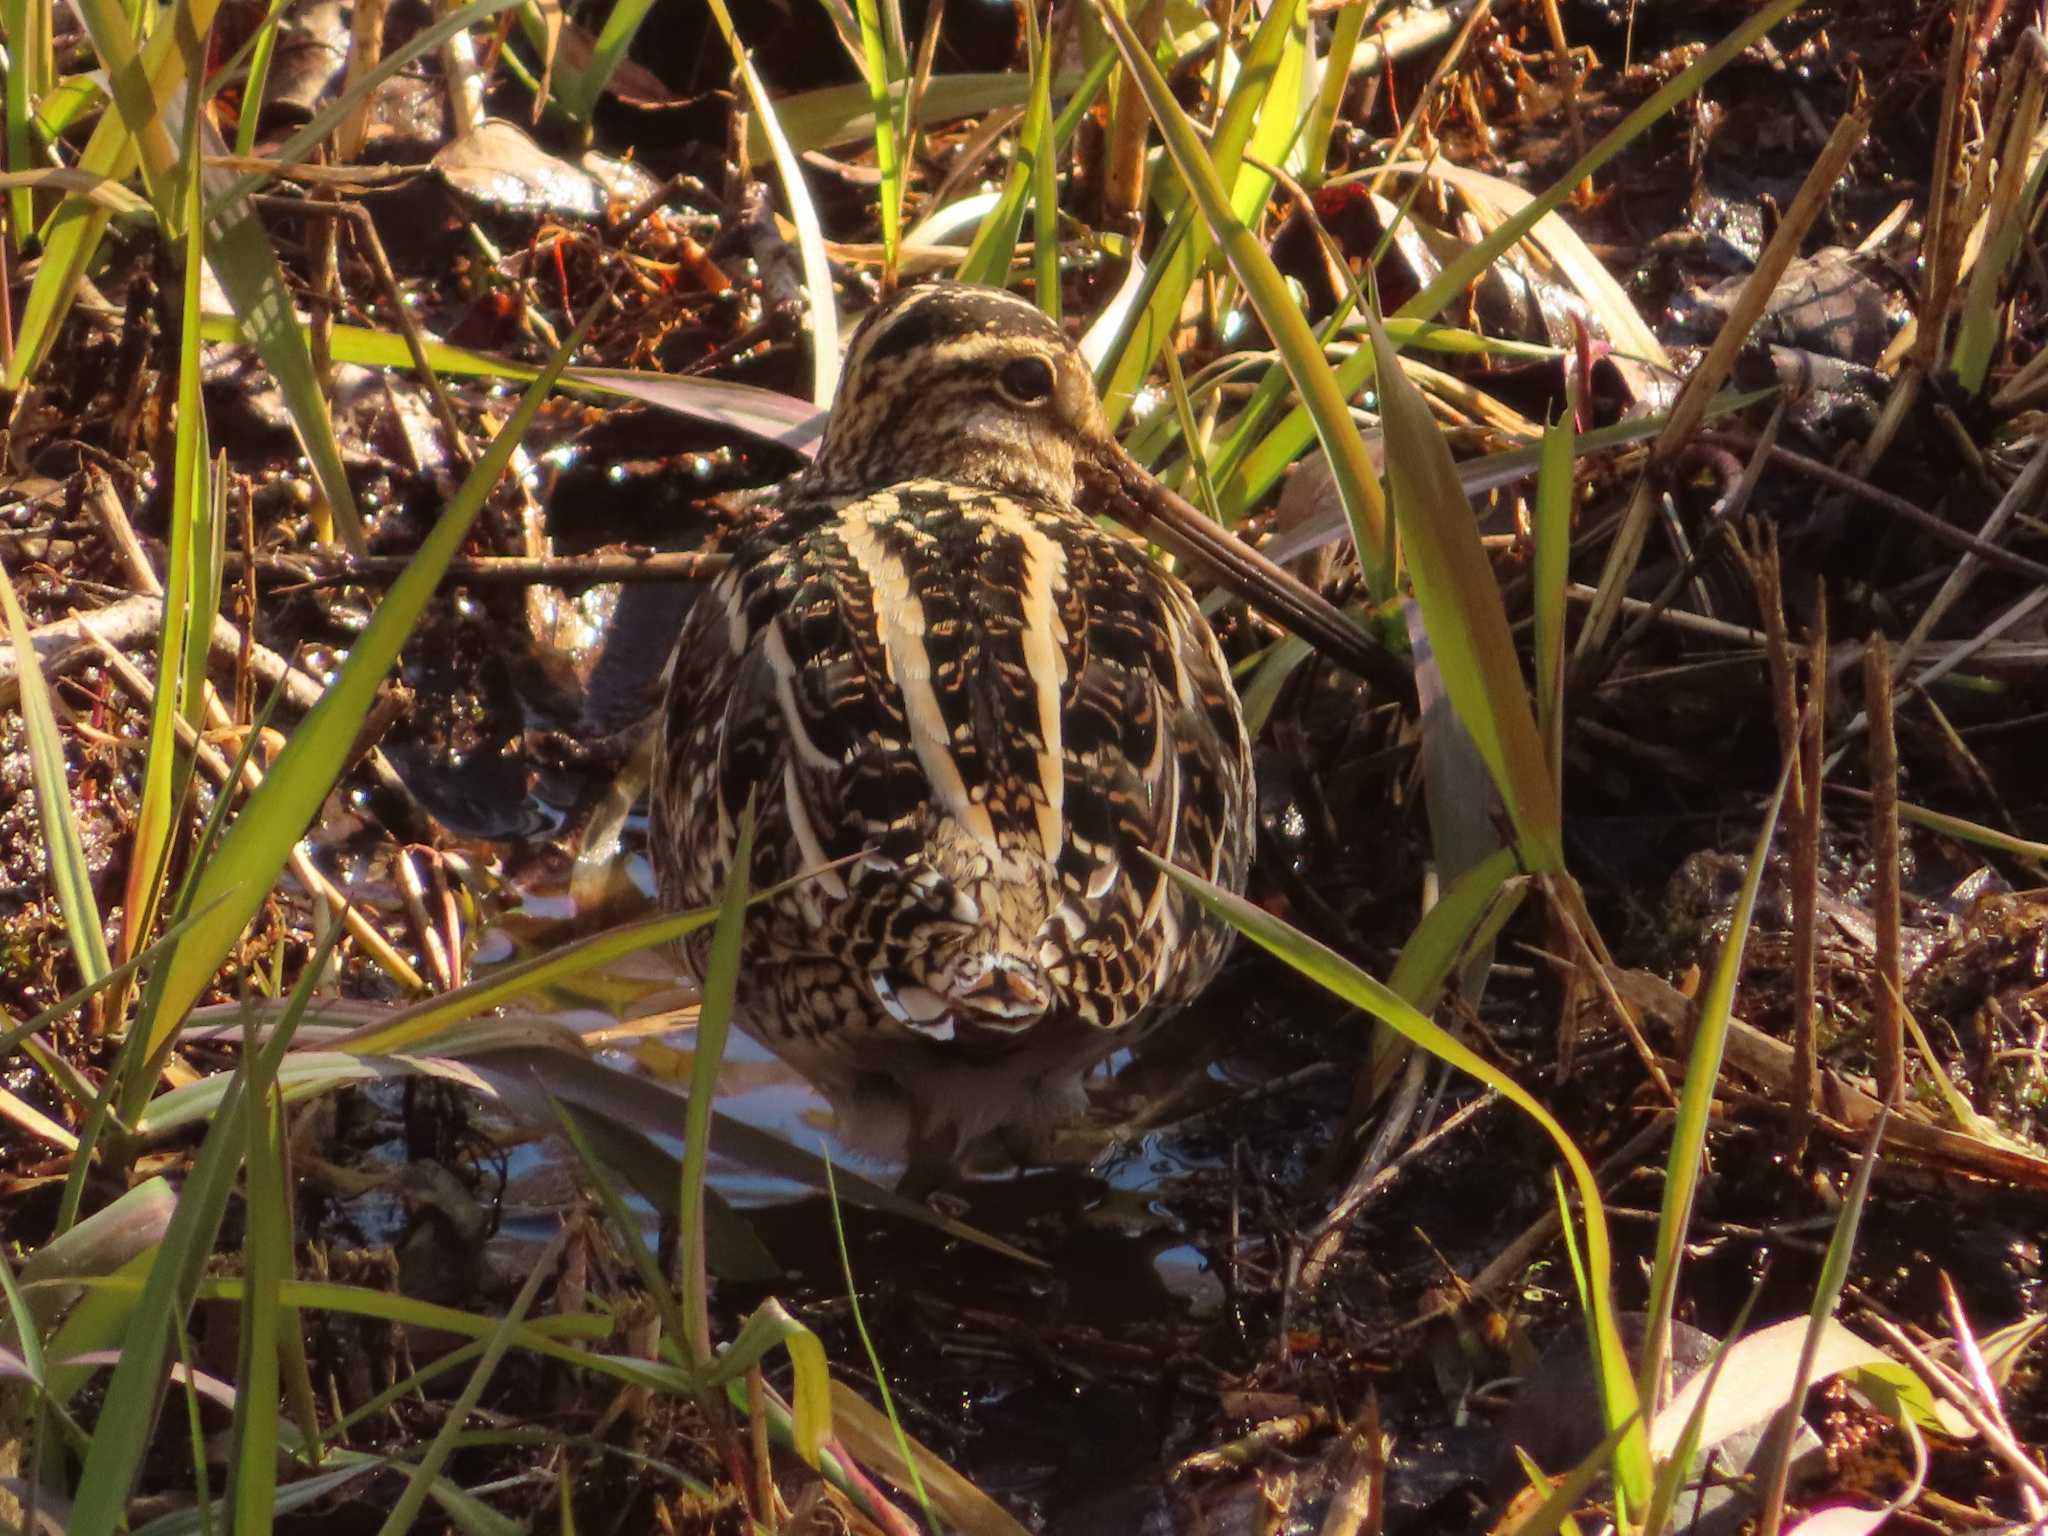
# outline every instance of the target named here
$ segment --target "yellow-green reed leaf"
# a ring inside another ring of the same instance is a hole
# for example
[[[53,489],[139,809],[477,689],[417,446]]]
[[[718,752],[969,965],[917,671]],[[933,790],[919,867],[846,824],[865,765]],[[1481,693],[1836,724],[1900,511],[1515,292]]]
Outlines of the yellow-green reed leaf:
[[[1294,111],[1305,48],[1305,12],[1292,0],[1270,8],[1252,37],[1212,134],[1208,135],[1206,155],[1218,184],[1229,189],[1228,205],[1238,223],[1253,222],[1271,193],[1272,177],[1243,162],[1247,145],[1256,142],[1260,158],[1269,164],[1300,125]],[[1215,239],[1200,220],[1175,221],[1147,269],[1147,296],[1101,380],[1105,413],[1112,426],[1121,421],[1137,391],[1178,328],[1188,293],[1214,251]],[[1186,116],[1169,93],[1164,102],[1178,129],[1192,139]],[[1177,196],[1178,189],[1165,179],[1155,179],[1154,198]],[[1148,105],[1156,116],[1162,108],[1147,94]]]
[[[836,385],[840,359],[836,297],[820,224],[803,175],[801,158],[780,125],[777,107],[754,69],[739,38],[725,0],[710,0],[711,8],[741,76],[754,117],[766,135],[797,233],[811,317],[813,401],[821,410],[830,405]]]
[[[11,577],[0,561],[0,604],[18,661],[19,703],[26,729],[38,813],[51,880],[81,978],[90,986],[101,981],[111,968],[102,920],[91,887],[91,877],[72,805],[63,744],[52,701]]]
[[[294,732],[264,782],[223,837],[194,886],[192,906],[203,915],[167,960],[157,1014],[148,1022],[151,1055],[164,1048],[265,899],[292,848],[318,810],[351,751],[360,723],[401,648],[565,363],[580,344],[596,311],[593,307],[533,383],[421,545],[408,569],[393,583],[332,684]]]
[[[2048,166],[2048,153],[2044,153],[2028,168],[2028,151],[2039,129],[2043,108],[2043,82],[2028,49],[2023,49],[2008,66],[2023,71],[2021,88],[2005,140],[1988,209],[1993,225],[1970,275],[1949,363],[1963,389],[1973,395],[1981,390],[1997,345],[2000,293],[2026,230],[2031,226]]]
[[[704,1213],[712,1114],[736,994],[747,909],[754,834],[754,806],[750,802],[743,815],[712,938],[705,971],[685,1123],[679,1217],[683,1256],[684,1320],[688,1331],[680,1342],[690,1349],[692,1363],[702,1368],[711,1362],[708,1280],[704,1240]]]
[[[771,1297],[754,1310],[731,1343],[721,1351],[708,1379],[720,1383],[740,1377],[780,1346],[789,1356],[794,1380],[790,1396],[795,1448],[809,1466],[817,1469],[825,1445],[832,1437],[832,1396],[829,1360],[817,1335],[790,1315],[780,1302]]]
[[[631,43],[653,8],[653,0],[623,0],[612,8],[593,46],[587,68],[567,79],[558,66],[553,87],[556,103],[578,124],[588,124],[600,98],[629,52]]]
[[[1607,1472],[1627,1436],[1638,1427],[1633,1420],[1609,1432],[1572,1470],[1554,1481],[1546,1475],[1531,1478],[1532,1486],[1547,1491],[1537,1506],[1520,1514],[1512,1528],[1517,1536],[1578,1536],[1579,1529],[1571,1513],[1584,1503],[1596,1480]],[[1532,1465],[1517,1446],[1516,1451],[1526,1474]]]
[[[183,295],[169,536],[157,670],[142,788],[135,821],[123,910],[122,957],[127,958],[146,942],[160,908],[177,815],[187,779],[179,772],[178,719],[201,730],[205,666],[217,596],[204,579],[203,570],[220,534],[210,516],[215,503],[208,477],[208,446],[201,385],[201,293],[205,262],[196,112],[189,112],[184,162],[185,229]]]
[[[1547,189],[1458,256],[1389,319],[1431,319],[1441,312],[1501,255],[1524,237],[1539,219],[1562,204],[1584,180],[1591,177],[1682,102],[1691,99],[1704,82],[1801,5],[1805,0],[1769,0],[1719,43],[1712,45],[1629,115]],[[1308,412],[1298,406],[1276,425],[1246,459],[1225,492],[1226,503],[1254,504],[1305,449],[1317,429]],[[1338,370],[1338,381],[1347,398],[1372,378],[1372,357],[1364,348]]]
[[[208,206],[216,210],[206,223],[207,255],[243,329],[245,339],[256,348],[284,398],[288,415],[343,544],[352,552],[361,553],[367,547],[328,406],[282,270],[264,228],[247,197],[217,197],[233,178],[222,172],[207,172]],[[207,155],[224,155],[227,147],[204,117],[199,125]]]
[[[885,272],[892,280],[897,269],[902,220],[903,168],[898,157],[897,113],[890,96],[891,74],[887,40],[876,0],[858,0],[857,9],[862,48],[861,60],[873,121],[873,141],[880,182],[880,208]]]
[[[1569,398],[1558,422],[1547,430],[1542,441],[1533,518],[1532,594],[1537,722],[1550,779],[1562,792],[1562,765],[1565,608],[1575,496],[1575,401]]]
[[[385,1291],[336,1283],[297,1280],[284,1283],[279,1290],[279,1303],[302,1310],[319,1310],[476,1339],[487,1338],[500,1322],[497,1317],[483,1316]],[[518,1335],[522,1346],[570,1363],[603,1360],[566,1347],[561,1340],[603,1340],[615,1330],[615,1321],[598,1314],[580,1313],[537,1318],[522,1325]],[[247,1285],[241,1277],[206,1277],[196,1288],[195,1299],[239,1304],[247,1296]],[[101,1292],[134,1296],[141,1290],[141,1282],[129,1276],[106,1276],[65,1282]]]
[[[1610,1425],[1630,1425],[1621,1452],[1625,1486],[1637,1490],[1632,1501],[1638,1503],[1650,1485],[1645,1437],[1640,1423],[1629,1424],[1638,1407],[1612,1305],[1612,1249],[1599,1188],[1590,1166],[1557,1120],[1511,1076],[1481,1057],[1365,971],[1327,947],[1242,898],[1162,859],[1151,862],[1196,896],[1205,908],[1305,977],[1387,1025],[1408,1040],[1502,1095],[1529,1116],[1550,1137],[1576,1188],[1585,1229],[1585,1264],[1593,1329],[1601,1342],[1603,1396]]]
[[[1060,269],[1058,159],[1064,140],[1055,126],[1049,134],[1043,130],[1031,147],[1033,254],[1036,300],[1040,310],[1057,324],[1062,312]],[[1053,71],[1049,42],[1044,60],[1035,73],[1027,120],[1051,123],[1050,84]],[[1027,17],[1036,13],[1027,9]]]
[[[874,141],[876,105],[866,82],[794,93],[777,101],[777,117],[789,141],[798,152]],[[971,73],[933,74],[920,98],[920,121],[931,123],[1023,106],[1029,99],[1031,80],[1025,73]],[[773,147],[762,123],[749,123],[748,152],[757,162],[770,156]],[[889,80],[888,111],[900,115],[909,83],[899,76]],[[1057,75],[1051,84],[1054,95],[1080,90],[1084,75],[1068,70]]]
[[[1049,155],[1051,37],[1039,38],[1034,12],[1027,10],[1027,23],[1031,33],[1031,81],[1026,113],[1019,134],[1018,147],[995,210],[982,222],[956,274],[960,281],[1006,286],[1026,209],[1032,198],[1036,166]],[[1042,242],[1043,231],[1034,231]]]
[[[362,1057],[422,1049],[443,1031],[466,1022],[514,998],[551,987],[565,979],[644,950],[677,941],[716,919],[716,909],[707,908],[628,923],[502,968],[450,992],[424,1000],[330,1042],[332,1048]]]
[[[1534,872],[1562,871],[1563,853],[1558,796],[1546,763],[1502,600],[1454,463],[1422,395],[1399,366],[1389,340],[1368,311],[1374,345],[1380,355],[1380,390],[1389,484],[1405,560],[1447,695],[1499,790],[1514,825],[1524,866]]]
[[[248,1289],[239,1315],[239,1344],[229,1466],[230,1530],[237,1536],[267,1536],[276,1487],[281,1388],[279,1362],[283,1319],[277,1290],[292,1273],[292,1228],[282,1175],[285,1153],[281,1135],[282,1104],[275,1095],[275,1076],[262,1073],[255,1064],[260,1052],[250,1051],[248,1080],[244,1155],[246,1212],[243,1260]]]
[[[1303,396],[1327,455],[1371,591],[1381,597],[1392,588],[1386,509],[1375,469],[1349,413],[1347,398],[1322,354],[1318,340],[1261,243],[1235,214],[1213,164],[1172,97],[1170,90],[1123,17],[1101,0],[1094,1],[1125,65],[1139,85],[1171,157]]]
[[[172,180],[177,151],[168,127],[169,95],[159,100],[128,16],[114,0],[78,0],[76,8],[107,79],[117,110],[140,151],[140,163],[151,200],[163,227],[174,235],[182,232],[183,211],[178,184]],[[178,91],[175,79],[169,85],[170,94]]]
[[[34,170],[37,154],[34,122],[37,103],[51,87],[53,72],[52,47],[52,0],[0,0],[0,27],[5,29],[9,67],[5,73],[5,126],[8,171],[23,172]],[[23,185],[10,191],[11,238],[15,252],[20,253],[35,227],[33,196]]]
[[[13,362],[6,376],[7,388],[18,389],[40,369],[106,228],[108,212],[94,203],[74,196],[65,198],[43,230],[44,256],[24,303]],[[219,0],[183,0],[174,14],[152,32],[140,52],[140,67],[150,103],[167,110],[184,80],[189,40],[207,36]],[[120,182],[136,167],[140,151],[124,110],[104,113],[75,165],[78,172]],[[167,172],[173,154],[157,123],[148,135],[153,157],[149,175]],[[118,75],[125,60],[102,58],[102,63]],[[120,50],[118,34],[108,46]]]
[[[0,188],[59,191],[74,194],[95,204],[112,214],[131,217],[150,216],[152,211],[147,201],[119,182],[69,167],[50,167],[38,170],[12,171],[0,176]]]
[[[2048,844],[2021,838],[1998,829],[1906,802],[1899,802],[1898,809],[1901,819],[1971,844],[2039,863],[2048,863]]]
[[[34,125],[46,142],[55,142],[99,108],[105,100],[94,73],[61,75],[44,95],[35,113]]]
[[[1502,888],[1521,871],[1513,849],[1501,848],[1460,876],[1425,915],[1404,944],[1388,977],[1387,988],[1419,1009],[1431,1007],[1441,986],[1475,939],[1489,930],[1496,932],[1519,903],[1522,890],[1518,887],[1511,900],[1501,901]]]
[[[1350,78],[1352,58],[1369,18],[1369,6],[1356,4],[1338,11],[1332,30],[1328,50],[1322,62],[1317,88],[1300,138],[1289,164],[1307,188],[1316,189],[1328,179],[1329,149],[1338,112]]]
[[[252,41],[247,75],[238,112],[235,152],[238,157],[249,158],[255,154],[258,127],[267,90],[268,77],[288,0],[275,0]]]
[[[561,385],[644,402],[758,436],[800,452],[812,452],[822,433],[825,414],[807,403],[770,390],[719,379],[683,377],[647,370],[570,367],[563,370]],[[429,364],[440,375],[496,378],[525,383],[539,376],[536,365],[428,339],[422,345]],[[336,325],[330,333],[330,350],[334,361],[410,369],[414,360],[405,339],[395,333],[350,325]],[[201,325],[205,340],[236,343],[243,339],[233,317],[207,314]]]
[[[1793,764],[1788,759],[1767,809],[1739,893],[1730,914],[1727,936],[1701,1001],[1674,1125],[1649,1288],[1649,1306],[1638,1376],[1638,1393],[1645,1401],[1659,1401],[1678,1278],[1702,1171],[1707,1130],[1732,1017],[1734,999],[1757,896]]]

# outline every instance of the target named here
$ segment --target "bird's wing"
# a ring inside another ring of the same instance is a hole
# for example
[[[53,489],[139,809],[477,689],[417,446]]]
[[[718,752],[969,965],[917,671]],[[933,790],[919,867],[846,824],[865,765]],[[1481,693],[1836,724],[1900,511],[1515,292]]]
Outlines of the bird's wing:
[[[758,884],[851,859],[811,884],[809,918],[830,928],[829,942],[865,948],[878,975],[980,931],[1019,961],[1042,967],[1082,1021],[1113,1027],[1148,1002],[1192,919],[1142,850],[1234,886],[1245,865],[1249,761],[1220,652],[1184,589],[1129,543],[1068,510],[916,481],[811,518],[801,535],[753,541],[687,625],[676,666],[700,668],[708,681],[691,720],[670,715],[670,756],[699,782],[677,799],[724,850],[750,797],[760,822],[753,876]],[[715,847],[705,873],[724,878]],[[708,899],[716,884],[696,882],[695,899]]]

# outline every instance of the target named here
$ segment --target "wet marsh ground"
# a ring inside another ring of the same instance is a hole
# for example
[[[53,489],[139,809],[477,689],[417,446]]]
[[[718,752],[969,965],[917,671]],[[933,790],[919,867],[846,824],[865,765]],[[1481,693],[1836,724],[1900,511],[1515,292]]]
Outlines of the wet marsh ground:
[[[1511,1527],[1535,1505],[1511,1448],[1561,1476],[1602,1436],[1549,1138],[1522,1109],[1250,942],[1196,1007],[1107,1075],[1065,1166],[976,1176],[919,1211],[832,1138],[816,1094],[738,1035],[725,1047],[704,1242],[677,1238],[697,1012],[653,949],[484,995],[489,982],[650,911],[634,755],[649,684],[746,491],[789,474],[811,444],[818,303],[851,320],[881,291],[892,178],[910,226],[1007,185],[1047,59],[1049,120],[1080,104],[1054,159],[1061,313],[1129,389],[1133,450],[1374,624],[1409,691],[1342,674],[1230,604],[1216,618],[1260,727],[1257,903],[1379,979],[1417,962],[1425,913],[1500,848],[1513,872],[1455,936],[1422,1010],[1547,1108],[1598,1174],[1619,1313],[1651,1311],[1667,1160],[1696,1031],[1725,1029],[1676,1293],[1677,1357],[1806,1313],[1824,1284],[1865,1342],[1949,1360],[1988,1425],[1830,1370],[1804,1401],[1786,1523],[1907,1499],[1893,1529],[1984,1530],[2039,1517],[2048,1413],[2034,1341],[2048,1231],[2048,961],[2044,487],[2041,41],[2002,4],[1796,8],[1567,190],[1555,233],[1494,259],[1405,354],[1468,495],[1494,607],[1519,650],[1512,708],[1542,715],[1562,864],[1542,868],[1516,802],[1441,712],[1471,700],[1353,553],[1348,505],[1306,435],[1273,485],[1255,476],[1272,331],[1219,261],[1167,295],[1171,325],[1134,341],[1129,234],[1160,271],[1171,208],[1129,197],[1115,170],[1158,141],[1093,8],[903,4],[900,82],[923,78],[915,144],[882,152],[832,6],[743,7],[735,18],[809,193],[798,210],[710,11],[663,6],[608,75],[605,14],[480,8],[325,125],[320,110],[434,19],[298,1],[204,9],[212,174],[262,174],[248,213],[304,326],[306,372],[193,316],[246,314],[272,269],[223,248],[194,280],[173,196],[140,181],[51,320],[56,226],[8,246],[15,357],[0,499],[0,551],[49,688],[45,736],[15,660],[0,675],[0,1232],[31,1291],[181,1256],[153,1361],[56,1386],[39,1351],[144,1350],[132,1319],[9,1307],[7,1495],[77,1529],[180,1529],[203,1498],[322,1536],[379,1526],[416,1481],[422,1526],[906,1531],[927,1520],[878,1405],[923,1445],[932,1522],[953,1530],[1452,1532]],[[1240,212],[1295,303],[1320,324],[1366,276],[1390,315],[1539,192],[1756,12],[1504,2],[1295,25],[1243,166],[1287,171]],[[232,868],[272,870],[189,987],[173,976],[213,910],[80,1008],[65,999],[161,935],[239,752],[320,795],[231,846]],[[320,714],[531,377],[589,314],[569,388],[545,401],[396,650],[341,722]],[[1227,71],[1202,7],[1152,7],[1172,99],[1215,133],[1261,20],[1226,6]],[[765,1317],[821,1340],[836,1408],[833,1476],[805,1467],[803,1414],[770,1410],[820,1366],[779,1333],[728,1391],[705,1348]],[[1044,279],[1033,212],[989,256],[994,197],[893,254],[904,280],[992,258],[1026,292]],[[195,754],[151,744],[170,629],[215,685]],[[1574,412],[1564,565],[1546,565],[1534,445]],[[578,1341],[549,1354],[523,1332],[457,1405],[468,1363],[531,1278],[530,1324]],[[107,45],[56,12],[44,111]],[[1373,455],[1414,458],[1375,389],[1352,399]],[[265,1415],[327,1447],[249,1474]],[[38,167],[84,156],[100,107],[39,135]],[[134,1447],[111,1499],[82,1429],[113,1423]],[[1311,56],[1345,81],[1325,122],[1286,71]],[[150,836],[165,839],[156,918],[128,932]],[[1720,370],[1708,417],[1660,437],[1690,378]],[[630,1193],[609,1207],[543,1085]],[[295,1309],[262,1344],[234,1281]],[[1901,1085],[1862,1199],[1855,1182],[1891,1072]],[[204,1178],[212,1124],[262,1150]],[[571,1348],[670,1368],[660,1380],[576,1363]],[[37,773],[61,775],[75,849],[58,836]],[[1845,120],[1855,138],[1839,178],[1808,186]],[[179,1358],[207,1390],[147,1401]],[[1824,1264],[1846,1209],[1857,1224],[1845,1277]],[[1581,1488],[1581,1530],[1614,1512],[1611,1486]],[[259,1068],[245,1016],[291,1047]],[[1544,703],[1558,612],[1571,662]],[[806,284],[810,218],[833,291]],[[1332,367],[1371,345],[1356,329],[1329,338]],[[84,892],[108,953],[81,953]],[[74,187],[34,186],[39,222]],[[99,1211],[101,1248],[63,1240]],[[556,21],[547,110],[534,95]]]

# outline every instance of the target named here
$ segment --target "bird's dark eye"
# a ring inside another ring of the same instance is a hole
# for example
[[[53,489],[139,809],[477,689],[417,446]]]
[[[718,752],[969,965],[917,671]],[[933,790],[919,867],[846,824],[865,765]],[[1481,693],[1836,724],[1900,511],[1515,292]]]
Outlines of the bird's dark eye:
[[[1006,365],[1000,375],[1000,385],[1004,394],[1016,403],[1033,404],[1049,399],[1054,390],[1054,377],[1050,366],[1043,358],[1026,357],[1014,359]]]

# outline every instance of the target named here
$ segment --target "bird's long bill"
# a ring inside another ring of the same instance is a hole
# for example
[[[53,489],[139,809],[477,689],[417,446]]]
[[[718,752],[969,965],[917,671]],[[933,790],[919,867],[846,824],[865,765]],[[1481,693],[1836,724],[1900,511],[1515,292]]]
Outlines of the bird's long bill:
[[[1106,483],[1098,487],[1108,504],[1102,509],[1139,534],[1209,569],[1224,586],[1272,619],[1309,641],[1317,650],[1368,678],[1385,676],[1388,657],[1370,644],[1363,630],[1325,598],[1155,480],[1120,448],[1113,448],[1100,469]]]

